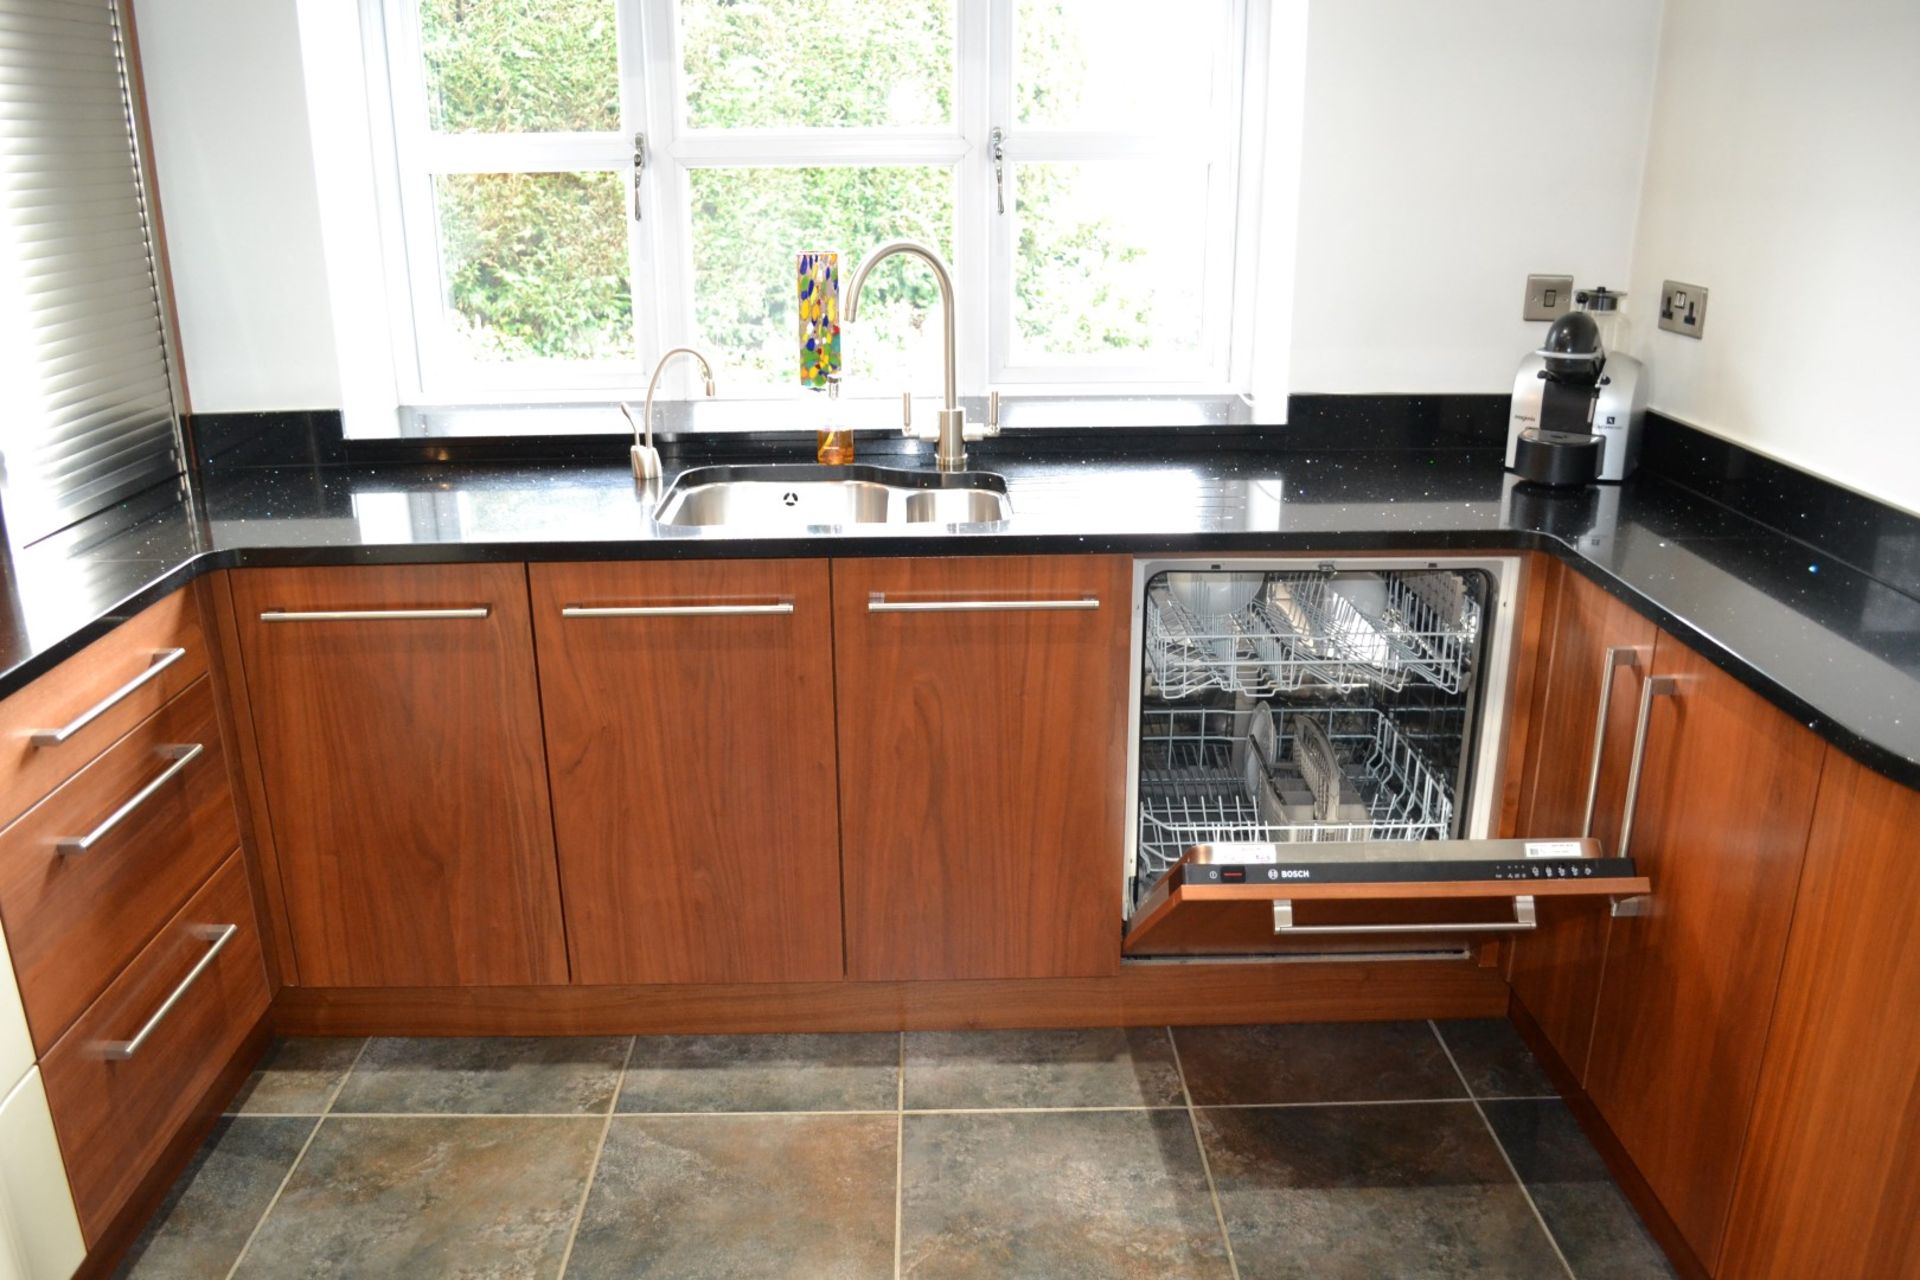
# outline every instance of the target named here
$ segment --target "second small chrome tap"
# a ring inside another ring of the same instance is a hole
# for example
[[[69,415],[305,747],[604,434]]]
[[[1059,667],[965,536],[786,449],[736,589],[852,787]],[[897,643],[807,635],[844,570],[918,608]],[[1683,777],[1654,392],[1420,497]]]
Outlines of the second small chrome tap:
[[[636,479],[645,480],[658,478],[663,471],[659,453],[653,444],[653,403],[658,384],[667,365],[676,355],[687,355],[697,361],[703,373],[705,395],[711,399],[717,392],[711,364],[702,353],[692,347],[680,346],[667,350],[657,363],[647,390],[641,422],[635,422],[629,405],[623,401],[619,407],[636,434],[631,451],[632,463]]]

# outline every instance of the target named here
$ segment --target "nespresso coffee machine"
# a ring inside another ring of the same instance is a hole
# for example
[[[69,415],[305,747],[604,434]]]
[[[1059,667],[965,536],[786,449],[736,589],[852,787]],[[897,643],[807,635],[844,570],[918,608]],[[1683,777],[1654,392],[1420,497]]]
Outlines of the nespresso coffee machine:
[[[1541,348],[1527,357],[1515,378],[1505,466],[1524,480],[1545,486],[1559,487],[1625,480],[1637,463],[1645,401],[1645,379],[1640,362],[1608,347],[1623,344],[1620,294],[1599,287],[1575,295],[1580,308],[1554,321]]]

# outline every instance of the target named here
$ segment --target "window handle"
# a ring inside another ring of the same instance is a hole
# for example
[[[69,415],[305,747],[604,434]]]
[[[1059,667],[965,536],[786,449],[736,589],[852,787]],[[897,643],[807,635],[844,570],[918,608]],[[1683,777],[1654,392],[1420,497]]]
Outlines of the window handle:
[[[634,136],[632,171],[633,201],[633,217],[636,222],[642,220],[642,180],[646,162],[646,136],[644,132],[637,132]]]
[[[993,165],[996,193],[997,212],[1003,215],[1005,211],[1004,194],[1004,153],[1005,131],[1000,127],[996,126],[991,129],[989,136],[989,154]]]

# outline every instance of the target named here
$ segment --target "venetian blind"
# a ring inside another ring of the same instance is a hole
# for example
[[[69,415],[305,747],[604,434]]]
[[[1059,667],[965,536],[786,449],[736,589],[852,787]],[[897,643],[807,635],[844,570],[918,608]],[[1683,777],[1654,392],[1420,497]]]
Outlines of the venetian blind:
[[[13,546],[25,545],[181,470],[176,409],[152,251],[152,227],[132,120],[123,18],[114,0],[0,0],[0,463],[0,513]]]

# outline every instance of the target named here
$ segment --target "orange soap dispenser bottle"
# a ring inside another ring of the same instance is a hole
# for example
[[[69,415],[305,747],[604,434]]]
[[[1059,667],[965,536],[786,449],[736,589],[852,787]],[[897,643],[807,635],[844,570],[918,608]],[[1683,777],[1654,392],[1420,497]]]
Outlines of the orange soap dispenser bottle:
[[[839,403],[840,379],[838,375],[830,375],[827,381],[826,418],[817,431],[816,459],[819,463],[827,465],[846,465],[855,462],[855,450],[853,433],[842,418]]]

